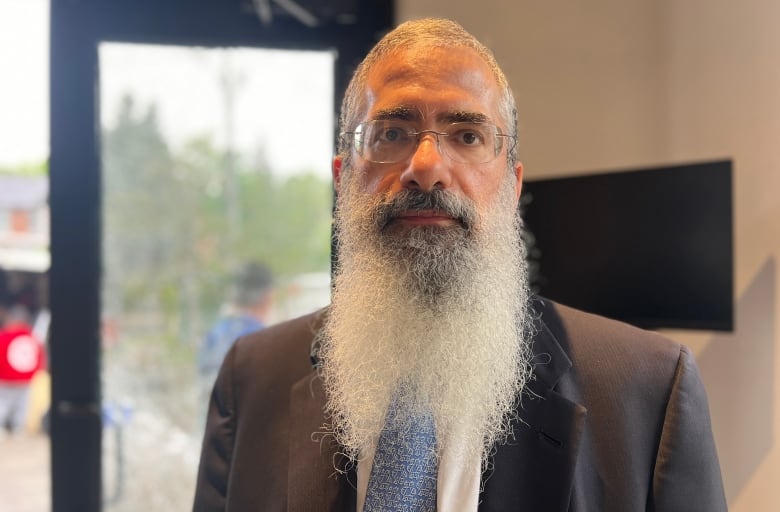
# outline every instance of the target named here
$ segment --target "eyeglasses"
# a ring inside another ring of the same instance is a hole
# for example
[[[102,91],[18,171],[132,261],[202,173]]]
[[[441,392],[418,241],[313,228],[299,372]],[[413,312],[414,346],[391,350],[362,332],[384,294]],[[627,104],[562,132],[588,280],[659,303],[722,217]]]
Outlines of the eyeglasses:
[[[432,130],[415,131],[413,124],[402,120],[375,120],[359,124],[354,131],[342,133],[352,136],[354,149],[360,157],[374,163],[395,163],[407,160],[414,154],[422,136],[429,133],[436,137],[438,150],[456,163],[479,164],[490,162],[502,152],[504,138],[510,139],[508,144],[514,144],[515,136],[500,133],[498,126],[485,122],[457,122],[448,124],[443,132]]]

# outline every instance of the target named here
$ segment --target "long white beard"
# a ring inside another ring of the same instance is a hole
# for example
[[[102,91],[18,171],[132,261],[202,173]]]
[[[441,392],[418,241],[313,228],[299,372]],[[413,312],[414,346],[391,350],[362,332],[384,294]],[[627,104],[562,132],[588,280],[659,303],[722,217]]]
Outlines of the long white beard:
[[[398,235],[380,224],[381,201],[354,190],[354,183],[347,183],[339,198],[337,212],[340,234],[340,269],[336,276],[332,304],[320,337],[323,381],[328,398],[326,409],[335,436],[349,456],[356,459],[372,451],[383,426],[388,405],[394,398],[399,422],[425,411],[432,413],[436,427],[439,452],[469,462],[481,457],[484,464],[494,444],[508,435],[514,407],[529,375],[529,351],[530,315],[528,311],[528,280],[520,236],[520,220],[515,208],[513,179],[506,180],[497,203],[480,219],[471,201],[453,196],[465,209],[467,228],[414,228]]]

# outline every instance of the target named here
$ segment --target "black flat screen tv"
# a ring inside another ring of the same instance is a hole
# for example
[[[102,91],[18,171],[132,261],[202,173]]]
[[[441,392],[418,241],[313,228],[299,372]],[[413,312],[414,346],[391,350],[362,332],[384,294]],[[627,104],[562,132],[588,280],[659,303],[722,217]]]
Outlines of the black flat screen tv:
[[[525,223],[532,283],[535,293],[567,305],[646,328],[676,328],[733,331],[733,248],[732,169],[731,160],[717,161],[528,181],[524,184],[520,207]]]

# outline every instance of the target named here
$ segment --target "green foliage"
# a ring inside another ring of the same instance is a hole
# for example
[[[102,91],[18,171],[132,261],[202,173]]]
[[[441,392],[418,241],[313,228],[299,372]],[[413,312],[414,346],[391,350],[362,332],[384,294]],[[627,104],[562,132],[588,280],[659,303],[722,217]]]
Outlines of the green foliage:
[[[48,161],[42,161],[42,162],[22,164],[10,167],[8,166],[0,166],[0,174],[24,175],[25,176],[44,176],[48,175]]]
[[[327,271],[330,251],[331,195],[330,184],[312,174],[297,175],[284,180],[274,180],[268,174],[242,175],[241,186],[241,209],[245,214],[245,235],[240,244],[239,251],[245,258],[253,257],[267,262],[278,275],[290,276],[303,272]]]
[[[159,323],[160,333],[170,340],[195,340],[224,299],[228,279],[236,266],[250,260],[259,260],[269,265],[280,281],[303,272],[327,271],[330,265],[331,183],[310,173],[283,178],[274,175],[265,163],[248,164],[238,156],[219,151],[207,137],[193,139],[177,152],[172,152],[160,132],[154,107],[139,110],[131,97],[125,97],[122,103],[116,125],[103,134],[103,197],[104,307],[109,313],[148,318],[150,313],[164,317]]]

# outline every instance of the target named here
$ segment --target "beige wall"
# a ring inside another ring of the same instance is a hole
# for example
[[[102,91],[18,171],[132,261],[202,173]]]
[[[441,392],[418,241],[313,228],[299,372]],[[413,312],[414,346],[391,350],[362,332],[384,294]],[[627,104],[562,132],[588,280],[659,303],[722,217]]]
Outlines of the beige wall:
[[[601,0],[602,8],[594,8],[593,2],[571,2],[572,7],[561,7],[561,2],[503,2],[496,0],[473,2],[421,1],[403,0],[398,3],[398,20],[427,16],[447,16],[460,22],[493,50],[513,86],[518,104],[520,127],[520,149],[528,176],[554,173],[564,174],[654,161],[664,139],[660,129],[663,112],[659,105],[663,83],[657,71],[664,51],[657,45],[657,35],[661,27],[654,1],[628,2],[621,0]]]
[[[460,22],[493,49],[513,85],[519,103],[521,151],[528,178],[731,157],[734,161],[736,266],[736,331],[729,334],[675,331],[665,333],[694,348],[710,398],[713,421],[731,512],[775,512],[780,509],[780,370],[780,344],[777,260],[780,255],[780,34],[780,3],[776,0],[596,0],[589,2],[555,2],[483,0],[479,2],[452,2],[448,0],[398,0],[398,21],[432,15],[450,17]]]

